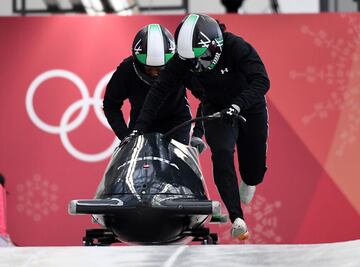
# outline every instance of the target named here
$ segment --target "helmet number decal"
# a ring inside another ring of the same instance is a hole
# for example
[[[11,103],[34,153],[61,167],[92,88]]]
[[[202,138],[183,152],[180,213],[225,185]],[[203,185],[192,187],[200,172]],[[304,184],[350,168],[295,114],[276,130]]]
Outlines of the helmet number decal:
[[[137,58],[142,64],[146,64],[146,60],[147,56],[146,54],[141,54],[142,50],[143,51],[141,47],[141,41],[143,40],[139,39],[137,43],[136,43],[134,48],[134,52]]]
[[[216,38],[215,41],[218,47],[220,47],[222,50],[223,43],[223,39],[221,38]]]
[[[134,52],[136,54],[140,54],[141,51],[142,53],[141,45],[140,47],[141,40],[140,38],[136,44],[135,43]]]
[[[207,39],[205,41],[201,39],[200,42],[197,43],[203,46],[201,47],[205,47],[208,48],[210,43],[211,43],[211,40],[202,32],[200,32],[201,35]]]

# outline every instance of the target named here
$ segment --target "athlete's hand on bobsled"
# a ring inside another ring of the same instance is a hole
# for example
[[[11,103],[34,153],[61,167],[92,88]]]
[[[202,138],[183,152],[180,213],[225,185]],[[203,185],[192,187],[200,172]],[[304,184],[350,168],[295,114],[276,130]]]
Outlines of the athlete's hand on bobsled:
[[[240,107],[235,104],[233,104],[228,108],[224,109],[220,112],[222,121],[226,122],[227,123],[233,123],[235,119],[237,119],[239,115],[240,111]]]
[[[190,145],[193,147],[195,147],[198,151],[200,155],[206,148],[206,145],[204,141],[200,138],[195,136],[192,136],[190,141]]]
[[[120,147],[121,147],[128,143],[133,139],[139,136],[140,134],[141,136],[141,132],[138,130],[134,130],[122,140],[121,141],[121,142],[119,146]]]

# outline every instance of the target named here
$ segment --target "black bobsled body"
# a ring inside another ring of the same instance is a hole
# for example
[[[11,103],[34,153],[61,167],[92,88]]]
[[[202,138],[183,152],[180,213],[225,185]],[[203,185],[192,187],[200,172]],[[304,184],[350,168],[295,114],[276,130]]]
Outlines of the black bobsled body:
[[[208,200],[203,176],[201,172],[196,149],[182,144],[173,140],[169,141],[160,134],[154,133],[139,136],[115,151],[107,168],[93,200],[74,200],[70,202],[69,210],[71,214],[92,214],[95,221],[110,230],[118,240],[128,243],[145,244],[166,244],[178,241],[190,236],[195,236],[202,229],[209,215],[218,215],[220,211],[220,204],[215,201]]]

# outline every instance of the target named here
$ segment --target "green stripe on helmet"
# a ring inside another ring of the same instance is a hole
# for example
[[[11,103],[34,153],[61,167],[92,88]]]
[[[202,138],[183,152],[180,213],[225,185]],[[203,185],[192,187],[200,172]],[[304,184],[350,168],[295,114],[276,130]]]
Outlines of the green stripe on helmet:
[[[136,56],[137,58],[141,63],[146,65],[146,62],[147,54],[137,54]]]
[[[166,53],[165,56],[165,65],[174,55],[174,53]]]
[[[199,17],[199,15],[195,14],[190,14],[184,22],[184,24],[187,23],[193,23],[191,24],[195,25]]]
[[[203,53],[204,54],[207,49],[206,47],[201,47],[199,48],[193,48],[194,53],[196,58],[200,57]]]
[[[157,30],[161,31],[160,25],[158,24],[149,24],[148,27],[149,30]]]

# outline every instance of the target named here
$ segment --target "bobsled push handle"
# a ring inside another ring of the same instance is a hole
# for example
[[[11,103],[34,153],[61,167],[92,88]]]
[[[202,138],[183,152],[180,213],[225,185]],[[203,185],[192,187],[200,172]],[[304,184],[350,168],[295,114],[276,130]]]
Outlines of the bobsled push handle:
[[[164,139],[165,138],[171,135],[175,132],[184,127],[195,122],[200,121],[206,121],[220,119],[221,117],[221,113],[219,112],[217,112],[210,115],[199,117],[193,119],[188,121],[186,121],[179,125],[175,127],[163,135]],[[246,122],[246,120],[243,116],[239,115],[237,115],[237,119],[242,120],[240,121]]]
[[[69,214],[73,215],[82,214],[104,214],[111,213],[117,210],[123,210],[123,203],[124,202],[119,199],[114,198],[110,199],[98,199],[78,200],[74,200],[70,201],[68,209]]]
[[[221,206],[218,201],[204,200],[183,200],[179,199],[177,200],[168,200],[162,201],[160,206],[155,207],[153,208],[163,209],[167,211],[174,212],[178,214],[195,215],[211,215],[216,216],[220,215],[221,211]]]

